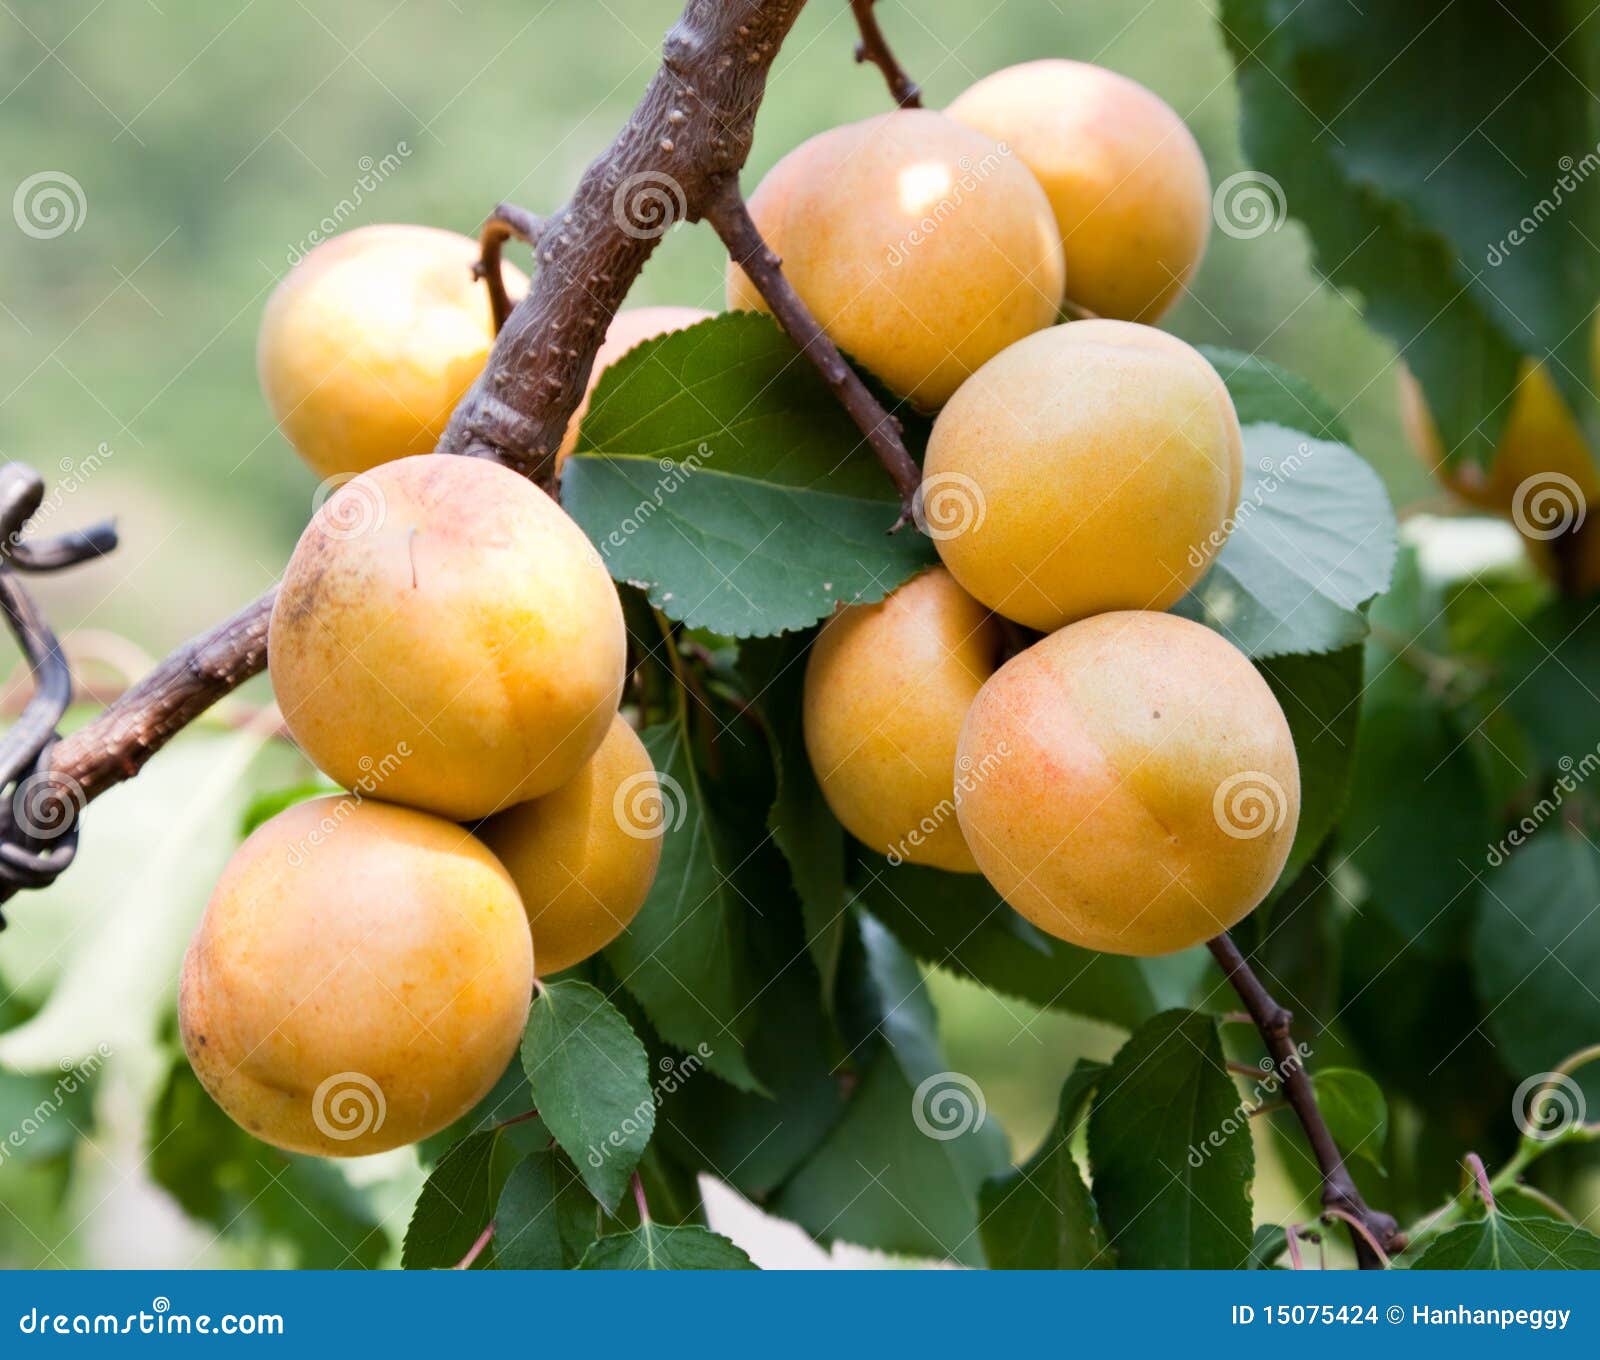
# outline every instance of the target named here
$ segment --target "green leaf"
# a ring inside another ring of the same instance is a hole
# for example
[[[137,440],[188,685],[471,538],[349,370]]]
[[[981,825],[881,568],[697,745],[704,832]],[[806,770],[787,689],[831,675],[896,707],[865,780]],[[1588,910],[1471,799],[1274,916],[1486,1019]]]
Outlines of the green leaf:
[[[543,984],[531,1008],[521,1048],[522,1060],[541,1119],[573,1160],[592,1194],[610,1211],[616,1208],[654,1128],[655,1106],[646,1051],[628,1023],[597,989],[578,980]]]
[[[367,1195],[350,1184],[337,1164],[323,1159],[285,1153],[254,1138],[228,1118],[206,1093],[184,1058],[178,1057],[150,1114],[148,1170],[191,1218],[208,1223],[228,1241],[287,1253],[298,1266],[309,1269],[377,1268],[390,1248],[383,1220]]]
[[[1505,706],[1528,732],[1535,750],[1549,772],[1571,773],[1575,762],[1581,762],[1579,778],[1593,773],[1594,753],[1600,750],[1600,703],[1596,702],[1595,676],[1600,675],[1600,616],[1593,601],[1557,600],[1518,628],[1504,656]]]
[[[1206,575],[1173,611],[1215,628],[1252,657],[1331,652],[1361,640],[1368,630],[1360,607],[1387,587],[1394,562],[1396,541],[1393,512],[1380,478],[1366,462],[1342,443],[1314,439],[1278,424],[1255,424],[1244,427],[1244,481],[1230,536]]]
[[[710,1068],[739,1089],[759,1089],[743,1052],[752,992],[744,959],[743,903],[729,882],[734,868],[718,839],[693,761],[687,732],[681,721],[650,727],[641,736],[661,779],[668,817],[656,879],[642,908],[622,936],[605,950],[605,957],[663,1039],[689,1053],[706,1046]]]
[[[466,1256],[494,1217],[497,1200],[514,1156],[514,1147],[497,1129],[468,1135],[449,1149],[424,1183],[406,1231],[401,1264],[408,1269],[451,1268]],[[475,1262],[480,1268],[492,1262],[492,1253],[486,1251]]]
[[[1600,179],[1574,172],[1571,157],[1595,145],[1590,95],[1568,72],[1585,67],[1572,30],[1582,15],[1560,6],[1383,6],[1360,11],[1332,4],[1286,4],[1279,0],[1223,0],[1219,22],[1237,66],[1245,150],[1272,182],[1257,185],[1308,227],[1318,267],[1340,288],[1364,298],[1366,320],[1399,347],[1422,383],[1447,447],[1485,462],[1497,438],[1521,355],[1554,356],[1548,369],[1581,415],[1588,419],[1589,319],[1600,282],[1596,252]]]
[[[1003,1176],[986,1180],[980,1193],[980,1234],[991,1269],[1064,1269],[1111,1268],[1115,1263],[1070,1144],[1095,1085],[1106,1069],[1104,1064],[1080,1060],[1064,1082],[1060,1095],[1057,1117],[1040,1148],[1027,1163]]]
[[[936,557],[930,541],[915,532],[887,533],[900,512],[894,489],[851,420],[815,371],[769,316],[731,313],[640,345],[604,374],[581,427],[579,450],[563,467],[561,502],[595,542],[615,579],[635,583],[670,618],[735,637],[764,636],[808,627],[829,615],[838,601],[877,601]]]
[[[1255,1167],[1248,1121],[1226,1067],[1214,1020],[1196,1012],[1173,1009],[1142,1025],[1119,1051],[1101,1082],[1089,1123],[1089,1147],[1095,1197],[1112,1244],[1124,1268],[1237,1269],[1247,1261],[1252,1245],[1250,1186]]]
[[[1491,1211],[1480,1219],[1459,1225],[1440,1236],[1411,1264],[1414,1270],[1600,1270],[1600,1238],[1582,1228],[1553,1219],[1516,1217]]]
[[[1364,1072],[1347,1068],[1326,1068],[1312,1074],[1312,1083],[1317,1102],[1334,1141],[1346,1158],[1359,1157],[1382,1169],[1388,1118],[1386,1100],[1376,1082]]]
[[[1256,1228],[1253,1237],[1247,1266],[1251,1269],[1277,1269],[1275,1263],[1287,1249],[1287,1237],[1285,1229],[1281,1225],[1264,1224]]]
[[[1337,410],[1304,377],[1256,355],[1220,347],[1200,346],[1200,351],[1224,379],[1241,425],[1268,424],[1305,432],[1317,438],[1348,444],[1351,439]]]
[[[325,779],[318,779],[301,782],[285,788],[276,789],[256,795],[248,805],[241,819],[240,836],[247,836],[262,824],[285,809],[312,798],[341,792],[338,786]]]
[[[632,1232],[604,1236],[588,1248],[579,1268],[587,1270],[748,1270],[756,1268],[746,1253],[725,1237],[698,1226],[662,1226],[647,1222]]]
[[[493,1216],[496,1227],[494,1246],[496,1266],[501,1269],[575,1269],[598,1232],[601,1211],[570,1162],[552,1149],[530,1154],[514,1167],[502,1190]]]

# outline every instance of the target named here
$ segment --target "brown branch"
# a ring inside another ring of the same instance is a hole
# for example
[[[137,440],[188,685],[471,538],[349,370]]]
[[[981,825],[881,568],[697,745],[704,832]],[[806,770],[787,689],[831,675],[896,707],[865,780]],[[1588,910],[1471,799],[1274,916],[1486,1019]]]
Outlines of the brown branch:
[[[513,308],[505,286],[502,265],[503,246],[508,239],[515,239],[536,248],[544,223],[537,216],[513,204],[500,203],[485,222],[480,233],[480,257],[473,268],[473,276],[484,281],[489,293],[494,331],[498,335]]]
[[[880,69],[895,101],[902,108],[922,108],[920,88],[904,71],[890,49],[875,16],[874,9],[876,0],[851,0],[851,5],[861,36],[855,48],[855,58],[858,63],[870,61]]]
[[[1404,1248],[1405,1239],[1393,1217],[1368,1206],[1354,1183],[1316,1103],[1312,1086],[1290,1031],[1293,1015],[1270,996],[1226,931],[1208,943],[1209,949],[1247,1008],[1270,1054],[1287,1100],[1302,1125],[1323,1177],[1322,1204],[1328,1216],[1343,1220],[1350,1229],[1357,1260],[1362,1269],[1382,1269],[1388,1257]]]
[[[767,246],[749,213],[735,178],[728,178],[704,213],[733,258],[750,278],[787,334],[799,345],[863,433],[894,484],[901,498],[901,516],[894,526],[896,530],[912,517],[922,474],[902,441],[900,423],[881,406],[821,327],[782,272],[778,256]]]

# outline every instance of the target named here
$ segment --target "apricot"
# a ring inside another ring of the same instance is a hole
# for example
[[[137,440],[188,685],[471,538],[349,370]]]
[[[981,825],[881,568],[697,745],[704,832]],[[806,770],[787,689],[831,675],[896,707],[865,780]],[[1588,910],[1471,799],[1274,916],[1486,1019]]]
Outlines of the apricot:
[[[982,603],[1011,619],[1044,631],[1107,609],[1168,608],[1196,582],[1227,538],[1242,483],[1242,440],[1235,410],[1221,378],[1196,350],[1171,335],[1134,323],[1099,320],[1056,326],[1019,341],[988,362],[959,389],[935,421],[925,458],[922,508],[942,560],[960,585]]]
[[[714,315],[702,309],[677,306],[651,306],[618,311],[613,317],[602,343],[595,356],[585,391],[570,420],[557,456],[559,466],[576,447],[581,420],[587,411],[591,397],[605,370],[630,351],[646,341],[693,325]]]
[[[566,969],[598,952],[626,929],[647,897],[659,864],[665,817],[659,780],[648,753],[628,722],[616,715],[600,747],[573,778],[554,791],[499,813],[481,826],[478,833],[509,871],[520,893],[532,931],[536,956],[544,976]]]
[[[803,730],[809,759],[827,803],[841,824],[866,846],[889,857],[958,872],[976,872],[977,864],[963,839],[955,813],[955,783],[976,774],[957,765],[957,742],[967,709],[998,663],[1002,642],[999,624],[941,568],[932,568],[904,584],[880,603],[842,607],[823,627],[810,650],[804,685]]]
[[[1053,322],[1063,299],[1064,269],[1059,238],[1045,195],[1024,165],[977,131],[929,110],[901,110],[822,132],[775,164],[750,198],[750,212],[770,247],[782,257],[785,275],[833,341],[882,379],[897,394],[926,409],[941,405],[970,373],[1006,345]],[[741,270],[730,262],[726,294],[730,308],[765,310],[765,304]]]
[[[1576,517],[1577,498],[1581,496],[1586,510],[1600,498],[1600,474],[1575,418],[1544,367],[1524,362],[1490,467],[1486,470],[1473,463],[1447,467],[1445,447],[1419,383],[1406,367],[1399,368],[1399,394],[1401,421],[1413,449],[1442,485],[1476,509],[1517,519],[1519,528],[1533,527],[1541,536],[1547,527],[1540,506],[1529,502],[1543,491],[1556,493],[1550,505],[1559,521],[1562,515],[1558,477],[1569,479],[1577,494],[1566,488],[1570,519]],[[1528,484],[1521,497],[1523,509],[1518,515],[1519,489]]]
[[[1211,222],[1211,186],[1205,161],[1189,128],[1167,103],[1140,83],[1099,66],[1063,59],[1043,59],[1003,69],[977,82],[951,104],[946,114],[1007,146],[1041,183],[1053,211],[1064,246],[1069,298],[1103,317],[1151,323],[1167,310],[1193,277],[1205,250]]]
[[[339,235],[316,246],[293,266],[269,298],[258,339],[258,374],[273,419],[306,463],[321,479],[360,472],[392,459],[433,451],[456,405],[481,372],[495,336],[486,288],[471,275],[480,250],[476,241],[452,232],[414,225],[373,225]],[[506,265],[507,290],[517,297],[527,289],[526,276]]]
[[[598,555],[575,523],[544,493],[515,473],[485,460],[426,454],[381,465],[342,485],[315,514],[291,557],[270,621],[268,665],[286,725],[309,759],[343,786],[460,820],[475,819],[556,788],[575,775],[603,741],[620,699],[626,644],[620,602]]]
[[[442,1129],[475,1105],[495,1083],[515,1051],[525,1024],[534,972],[532,948],[520,901],[507,871],[473,836],[447,821],[413,810],[337,795],[295,805],[260,826],[234,854],[215,889],[183,962],[179,1021],[185,1050],[201,1083],[229,1116],[260,1139],[290,1151],[335,1156],[364,1155],[411,1143]]]
[[[1187,948],[1233,926],[1262,901],[1283,868],[1295,834],[1300,803],[1298,762],[1287,721],[1268,685],[1241,652],[1204,625],[1146,610],[1107,613],[1068,626],[1011,659],[985,684],[970,709],[959,741],[960,760],[990,767],[987,777],[957,791],[960,825],[981,870],[1007,902],[1041,930],[1080,946],[1117,954],[1152,956]]]

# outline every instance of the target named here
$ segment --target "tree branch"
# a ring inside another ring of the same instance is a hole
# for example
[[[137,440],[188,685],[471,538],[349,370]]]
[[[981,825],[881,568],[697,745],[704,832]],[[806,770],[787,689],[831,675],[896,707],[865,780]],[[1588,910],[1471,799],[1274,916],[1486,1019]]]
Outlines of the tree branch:
[[[874,10],[876,0],[850,0],[861,36],[855,48],[855,58],[858,63],[869,61],[879,67],[897,105],[902,108],[922,108],[920,88],[901,67],[889,47],[876,18]]]
[[[1404,1248],[1406,1240],[1393,1217],[1368,1206],[1352,1179],[1316,1103],[1313,1088],[1291,1034],[1292,1014],[1270,995],[1250,967],[1226,931],[1207,943],[1209,949],[1247,1008],[1274,1063],[1285,1097],[1303,1127],[1323,1177],[1322,1204],[1328,1216],[1346,1221],[1361,1269],[1382,1269],[1388,1257]]]
[[[473,268],[474,277],[485,282],[490,299],[494,331],[498,335],[513,308],[505,287],[502,266],[503,244],[510,238],[536,248],[544,224],[537,216],[513,204],[500,203],[485,221],[480,234],[480,258]]]

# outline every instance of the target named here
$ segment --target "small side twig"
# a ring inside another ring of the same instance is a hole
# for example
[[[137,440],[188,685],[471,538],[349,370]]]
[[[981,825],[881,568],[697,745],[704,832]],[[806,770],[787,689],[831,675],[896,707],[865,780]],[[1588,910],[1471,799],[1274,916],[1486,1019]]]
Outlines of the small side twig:
[[[496,334],[502,329],[513,305],[506,290],[502,266],[503,246],[508,239],[515,239],[536,248],[544,223],[536,215],[514,204],[500,203],[485,221],[480,234],[480,257],[473,268],[474,277],[485,282],[490,298],[494,330]]]
[[[750,215],[735,178],[728,177],[707,207],[706,216],[734,260],[751,279],[781,326],[808,357],[867,440],[895,486],[901,501],[901,515],[892,528],[897,530],[914,518],[915,501],[922,474],[902,440],[900,422],[883,408],[847,362],[783,274],[779,257],[768,247]]]
[[[871,62],[879,68],[897,105],[902,108],[922,108],[920,88],[906,73],[892,53],[877,21],[874,11],[876,0],[851,0],[851,5],[861,36],[855,47],[855,59],[858,63]]]

